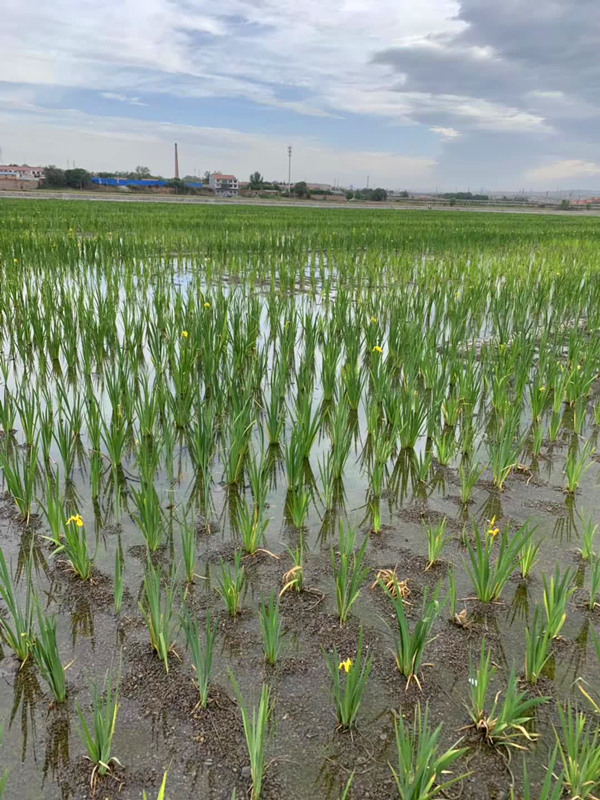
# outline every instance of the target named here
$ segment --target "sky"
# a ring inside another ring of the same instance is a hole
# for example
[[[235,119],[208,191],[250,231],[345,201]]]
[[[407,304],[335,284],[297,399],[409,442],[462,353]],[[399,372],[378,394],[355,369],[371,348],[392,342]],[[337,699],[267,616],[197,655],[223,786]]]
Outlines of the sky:
[[[287,146],[292,144],[292,180],[402,189],[539,190],[600,188],[600,8],[595,0],[274,0],[4,0],[0,36],[0,144],[4,162],[82,166],[91,170],[130,170],[141,164],[166,177],[173,174],[173,142],[178,141],[182,174],[202,174],[208,169],[234,173],[243,181],[256,169],[268,179],[287,180]]]

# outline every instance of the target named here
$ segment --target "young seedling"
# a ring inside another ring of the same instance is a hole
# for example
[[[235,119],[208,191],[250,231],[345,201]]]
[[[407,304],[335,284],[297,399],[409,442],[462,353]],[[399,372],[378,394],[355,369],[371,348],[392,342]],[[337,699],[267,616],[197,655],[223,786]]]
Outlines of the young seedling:
[[[283,634],[283,625],[280,615],[279,603],[276,601],[274,592],[272,592],[268,601],[261,604],[259,608],[260,623],[263,640],[263,647],[266,661],[274,667],[281,651]]]
[[[438,600],[439,590],[439,583],[430,599],[426,590],[424,594],[420,617],[411,633],[405,609],[405,604],[399,585],[390,590],[382,582],[382,586],[391,600],[396,614],[397,630],[394,639],[394,653],[398,671],[407,679],[406,689],[413,680],[421,690],[419,675],[426,646],[431,641],[430,636],[432,628],[440,612],[440,604]]]
[[[37,615],[39,631],[33,642],[33,654],[35,662],[42,676],[50,687],[56,703],[63,703],[67,696],[67,687],[65,675],[65,669],[59,656],[57,636],[57,621],[55,616],[46,616],[38,603],[37,608]]]
[[[521,549],[519,553],[519,559],[521,575],[524,579],[528,578],[537,561],[541,545],[541,541],[537,542],[527,541]]]
[[[572,583],[574,575],[573,570],[567,569],[562,575],[558,566],[548,581],[546,574],[542,575],[543,587],[543,599],[547,622],[547,630],[551,639],[557,638],[566,620],[567,612],[567,604],[576,587]]]
[[[461,481],[461,504],[468,505],[471,501],[472,494],[474,489],[485,470],[487,466],[478,464],[478,462],[474,462],[467,467],[463,462],[459,466],[459,474]]]
[[[397,756],[397,769],[390,764],[398,792],[398,796],[407,800],[430,800],[441,795],[445,797],[446,789],[471,774],[465,773],[449,778],[451,766],[467,752],[467,748],[459,747],[460,739],[450,748],[444,751],[440,747],[440,740],[443,724],[432,730],[429,721],[429,708],[427,704],[423,713],[418,702],[414,712],[412,724],[397,716],[394,721]]]
[[[80,577],[83,582],[89,580],[92,576],[94,565],[93,559],[90,557],[85,529],[84,521],[80,514],[75,514],[67,519],[64,526],[64,535],[59,546],[54,551],[55,557],[63,552],[72,571]]]
[[[303,548],[302,543],[293,550],[287,548],[293,560],[293,567],[282,575],[283,586],[278,597],[282,597],[286,592],[291,590],[297,592],[301,592],[303,588]]]
[[[113,686],[112,678],[108,673],[104,682],[103,692],[100,692],[96,686],[92,686],[92,726],[89,725],[78,703],[75,703],[80,722],[80,734],[86,748],[89,760],[94,764],[91,779],[92,792],[95,791],[98,776],[103,776],[110,772],[112,763],[122,766],[117,758],[111,755],[112,743],[114,735],[119,708],[118,693],[118,685]]]
[[[246,553],[253,555],[257,552],[264,541],[265,532],[270,520],[264,518],[262,510],[257,507],[251,509],[245,500],[239,504],[237,511],[237,525],[242,541],[243,546]]]
[[[233,566],[231,567],[221,561],[221,574],[218,579],[219,585],[217,589],[225,603],[230,616],[235,617],[240,613],[242,601],[246,585],[246,578],[245,569],[241,562],[241,553],[239,550],[235,552]]]
[[[349,657],[342,661],[335,646],[332,654],[324,653],[331,678],[331,687],[338,721],[340,728],[349,729],[355,726],[366,686],[373,665],[373,657],[363,658],[363,633],[361,627],[357,651],[354,660]]]
[[[175,576],[171,576],[169,583],[163,592],[161,584],[161,572],[160,567],[154,567],[152,561],[148,559],[143,581],[143,595],[139,605],[140,610],[148,628],[152,648],[164,664],[165,670],[169,670],[169,656],[173,649],[172,626],[172,619],[174,612]]]
[[[201,642],[200,628],[198,622],[186,606],[180,620],[185,634],[188,649],[191,655],[192,664],[196,674],[196,681],[200,694],[199,707],[206,708],[208,700],[212,668],[214,646],[217,634],[217,623],[211,623],[210,613],[207,611],[204,629],[204,642]]]
[[[488,707],[488,696],[491,683],[497,672],[496,667],[491,665],[491,651],[486,648],[485,640],[483,638],[479,663],[477,669],[470,663],[470,703],[469,712],[473,725],[490,745],[504,744],[519,747],[518,740],[524,738],[529,742],[534,741],[538,735],[526,729],[532,718],[533,709],[538,705],[547,701],[548,697],[527,697],[527,693],[519,691],[516,674],[513,669],[510,674],[508,684],[501,701],[502,692],[498,692]]]
[[[337,558],[333,547],[331,551],[332,568],[336,589],[336,599],[338,615],[341,625],[346,622],[351,608],[356,601],[360,593],[362,585],[368,573],[368,568],[363,566],[366,548],[368,540],[366,538],[359,550],[355,550],[356,530],[352,528],[348,528],[340,521],[339,536],[339,562]]]
[[[547,630],[543,630],[540,620],[539,608],[536,604],[532,625],[525,630],[526,641],[525,656],[525,680],[532,685],[536,684],[550,656],[551,643],[552,639]]]
[[[598,524],[594,525],[591,516],[589,517],[584,513],[582,512],[581,517],[582,527],[581,532],[582,542],[582,546],[579,551],[583,560],[592,561],[596,554],[595,552],[594,545],[595,538],[598,528]]]
[[[600,556],[594,556],[590,565],[590,583],[588,607],[591,612],[598,605],[597,598],[600,591]]]
[[[440,557],[446,540],[446,525],[447,521],[445,517],[441,522],[436,525],[432,525],[426,526],[426,530],[428,542],[428,563],[426,567],[426,571],[436,564]]]
[[[159,497],[153,482],[144,482],[139,490],[132,487],[131,492],[137,511],[132,517],[142,532],[149,551],[154,552],[159,548],[163,540],[164,526]]]
[[[7,564],[2,550],[0,547],[0,594],[6,607],[7,613],[0,614],[0,631],[5,642],[13,651],[19,661],[25,662],[30,654],[33,641],[33,596],[31,580],[31,555],[27,560],[27,590],[24,609],[19,603],[15,590],[15,582]]]
[[[564,471],[566,478],[566,491],[570,494],[575,494],[583,476],[591,467],[594,464],[590,457],[593,451],[593,445],[589,440],[580,451],[570,448],[568,452]]]
[[[533,533],[533,529],[525,524],[509,539],[508,528],[501,534],[491,523],[489,529],[483,534],[475,523],[475,548],[467,539],[467,546],[469,561],[466,566],[478,599],[483,602],[494,602],[501,596],[504,587],[516,569],[520,553]],[[500,539],[499,545],[496,544],[496,538]]]
[[[535,784],[530,781],[528,768],[526,759],[523,759],[523,791],[522,800],[561,800],[564,795],[564,782],[562,774],[556,775],[555,769],[558,756],[558,748],[555,748],[549,759],[544,780],[542,785],[539,789],[535,788]],[[510,800],[518,800],[514,787],[511,789]]]
[[[190,524],[185,516],[180,527],[181,542],[182,554],[184,565],[186,580],[188,584],[192,584],[196,576],[196,532],[194,526]]]
[[[590,724],[585,714],[575,710],[569,701],[566,708],[566,712],[559,706],[559,715],[561,722],[561,737],[555,728],[557,744],[563,767],[564,783],[568,790],[571,797],[583,800],[594,800],[600,789],[600,731],[594,720]]]
[[[234,675],[230,670],[230,678],[240,706],[247,749],[250,761],[251,781],[252,779],[251,796],[252,800],[260,800],[265,772],[265,755],[269,721],[271,714],[271,697],[269,685],[263,684],[258,709],[254,706],[250,713],[245,703]]]

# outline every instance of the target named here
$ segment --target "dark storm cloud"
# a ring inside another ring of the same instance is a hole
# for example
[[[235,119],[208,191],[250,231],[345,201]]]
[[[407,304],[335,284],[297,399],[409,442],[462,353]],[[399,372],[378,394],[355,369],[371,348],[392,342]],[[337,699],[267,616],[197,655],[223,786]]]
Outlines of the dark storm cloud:
[[[373,61],[392,67],[398,78],[391,88],[399,92],[421,92],[436,95],[449,94],[485,100],[543,116],[552,127],[577,136],[581,119],[596,117],[600,112],[600,3],[596,0],[508,0],[501,2],[486,0],[462,0],[458,17],[465,27],[453,37],[431,38],[407,45],[386,49],[375,54]],[[442,116],[452,123],[452,114],[444,108]],[[590,139],[590,131],[585,129],[583,138]],[[599,135],[595,132],[591,138],[598,140]]]

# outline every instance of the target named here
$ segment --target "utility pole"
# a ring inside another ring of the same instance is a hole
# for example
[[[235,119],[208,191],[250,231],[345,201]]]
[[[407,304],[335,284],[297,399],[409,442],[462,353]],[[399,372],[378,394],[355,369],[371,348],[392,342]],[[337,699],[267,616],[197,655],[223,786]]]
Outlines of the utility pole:
[[[292,151],[292,147],[290,144],[288,147],[288,197],[292,196],[291,195],[291,173]]]
[[[180,177],[179,172],[178,149],[178,146],[176,142],[174,145],[175,173],[174,177],[177,181]]]
[[[366,186],[367,190],[369,187],[369,183],[370,177],[368,174],[367,179]]]

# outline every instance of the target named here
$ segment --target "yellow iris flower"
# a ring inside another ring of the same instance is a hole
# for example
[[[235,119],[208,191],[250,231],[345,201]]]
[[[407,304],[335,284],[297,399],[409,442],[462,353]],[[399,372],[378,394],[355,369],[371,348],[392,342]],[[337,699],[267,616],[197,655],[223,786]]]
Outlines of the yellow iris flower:
[[[349,658],[346,659],[346,660],[339,663],[339,670],[344,670],[348,674],[351,670],[353,665],[353,661]]]
[[[84,527],[84,522],[82,516],[78,514],[71,516],[66,522],[67,525],[71,524],[69,523],[74,523],[80,528]]]
[[[373,348],[373,352],[375,352],[382,353],[383,351],[382,347],[375,345]]]

